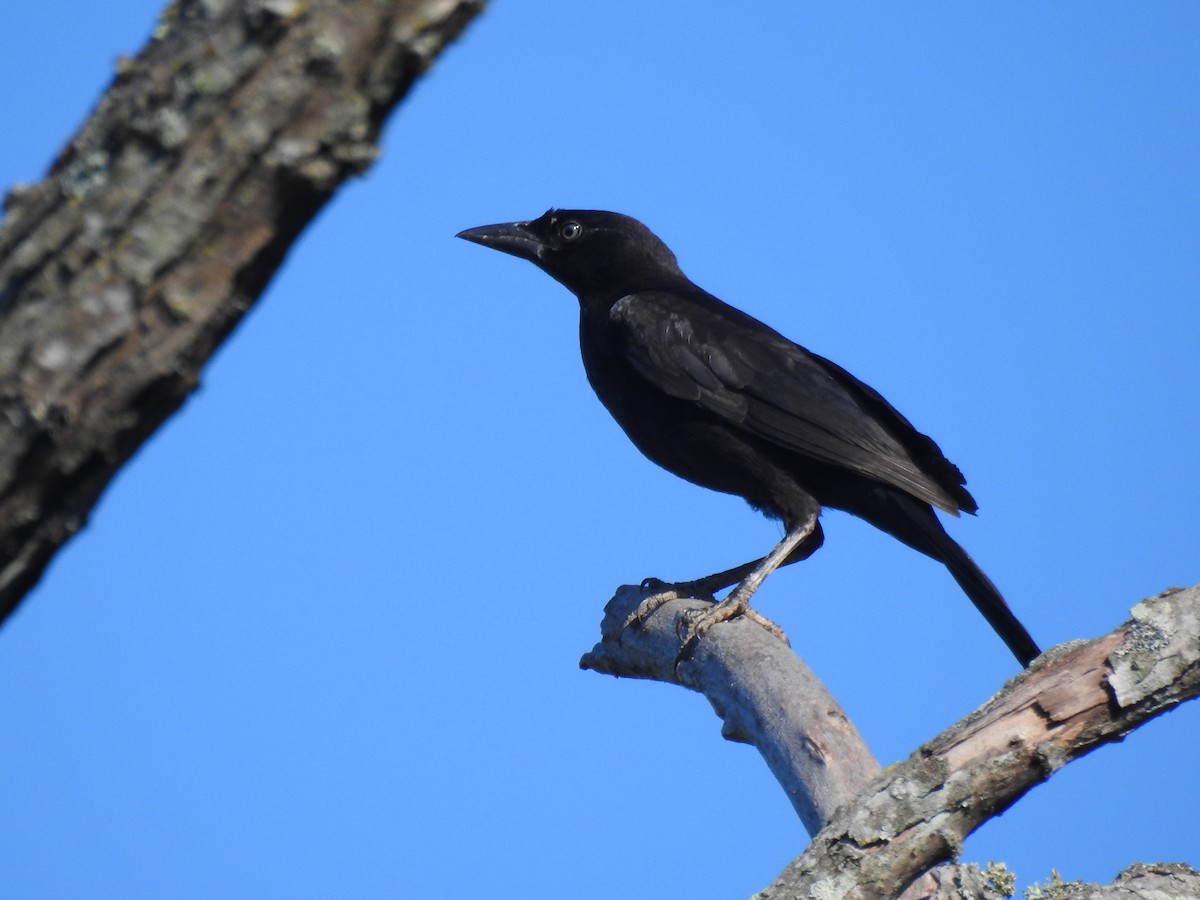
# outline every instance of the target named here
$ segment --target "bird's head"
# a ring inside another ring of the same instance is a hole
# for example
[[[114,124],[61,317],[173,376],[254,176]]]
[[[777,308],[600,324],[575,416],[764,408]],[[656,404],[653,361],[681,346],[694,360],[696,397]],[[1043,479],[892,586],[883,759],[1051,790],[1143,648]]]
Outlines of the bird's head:
[[[664,287],[683,277],[673,254],[659,238],[637,220],[617,213],[594,210],[552,210],[535,220],[469,228],[459,233],[459,237],[533,262],[581,298],[596,298],[600,295],[609,295],[614,299],[632,291]]]

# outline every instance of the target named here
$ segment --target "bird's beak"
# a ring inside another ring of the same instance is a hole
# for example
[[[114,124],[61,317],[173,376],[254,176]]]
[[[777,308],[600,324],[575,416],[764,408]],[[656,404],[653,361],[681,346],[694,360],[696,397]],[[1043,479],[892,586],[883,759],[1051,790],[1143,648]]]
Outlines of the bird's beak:
[[[534,262],[538,261],[538,253],[542,246],[541,242],[528,228],[529,222],[518,222],[469,228],[458,233],[457,237]]]

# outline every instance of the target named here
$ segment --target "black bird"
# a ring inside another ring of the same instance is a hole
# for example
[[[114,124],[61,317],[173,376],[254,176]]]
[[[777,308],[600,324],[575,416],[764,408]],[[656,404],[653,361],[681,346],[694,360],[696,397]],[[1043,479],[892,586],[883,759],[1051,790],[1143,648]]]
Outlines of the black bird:
[[[774,567],[809,557],[824,541],[818,517],[822,505],[848,511],[944,565],[1023,666],[1041,652],[989,579],[946,532],[932,507],[954,514],[978,510],[959,470],[877,392],[834,363],[809,351],[695,285],[683,273],[669,248],[639,221],[610,211],[551,210],[535,220],[466,229],[457,236],[533,262],[575,294],[580,304],[580,344],[587,377],[596,394],[639,450],[652,461],[694,484],[741,497],[785,526],[786,536],[765,558],[682,585],[647,601],[650,608],[675,596],[711,594],[737,582],[737,588],[693,625],[692,639],[716,622],[745,612],[764,622],[747,606],[750,595]]]

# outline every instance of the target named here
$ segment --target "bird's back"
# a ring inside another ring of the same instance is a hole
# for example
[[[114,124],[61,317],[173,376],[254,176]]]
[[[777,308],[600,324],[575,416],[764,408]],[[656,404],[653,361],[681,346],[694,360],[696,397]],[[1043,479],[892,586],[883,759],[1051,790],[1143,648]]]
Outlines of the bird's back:
[[[976,509],[958,469],[946,460],[935,443],[916,429],[880,395],[838,366],[787,339],[758,320],[708,294],[681,276],[676,283],[628,293],[618,299],[593,302],[581,296],[581,346],[589,380],[600,398],[636,445],[656,462],[690,480],[728,493],[726,470],[738,462],[738,448],[745,446],[791,468],[821,501],[818,482],[835,470],[891,486],[948,511]],[[710,442],[707,447],[696,447],[695,431],[702,430]],[[714,476],[704,478],[705,459]]]

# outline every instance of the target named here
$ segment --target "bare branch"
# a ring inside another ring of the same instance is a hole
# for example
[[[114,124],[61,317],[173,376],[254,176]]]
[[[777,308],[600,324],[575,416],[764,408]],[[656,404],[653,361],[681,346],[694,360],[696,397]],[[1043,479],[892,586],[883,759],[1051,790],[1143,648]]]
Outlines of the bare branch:
[[[1131,620],[1110,634],[1053,648],[978,710],[919,749],[906,761],[867,781],[878,770],[860,736],[810,670],[762,628],[742,619],[720,624],[705,634],[692,659],[676,666],[681,615],[704,601],[677,601],[664,605],[635,630],[620,627],[644,595],[634,588],[622,588],[607,606],[600,643],[580,661],[583,667],[610,674],[674,682],[705,694],[724,721],[724,736],[756,745],[811,831],[813,821],[826,823],[812,843],[760,897],[764,900],[829,894],[852,899],[909,896],[955,896],[969,880],[977,893],[987,881],[971,866],[931,869],[958,856],[965,836],[1071,760],[1122,737],[1149,719],[1200,693],[1200,588],[1174,589],[1137,604]]]
[[[370,166],[384,118],[433,59],[481,8],[484,0],[182,0],[166,10],[153,38],[135,59],[122,62],[113,85],[41,183],[11,191],[0,236],[0,619],[12,611],[62,544],[83,525],[99,494],[121,465],[196,386],[201,367],[256,299],[303,228],[343,181]]]
[[[1103,744],[1118,740],[1146,721],[1200,693],[1200,586],[1168,592],[1137,604],[1132,619],[1108,635],[1064,645],[1050,651],[979,709],[873,781],[852,803],[842,807],[804,853],[791,864],[763,898],[806,896],[818,883],[852,883],[844,898],[891,897],[936,864],[956,858],[967,835],[1066,764]]]
[[[727,739],[755,744],[780,782],[809,833],[816,834],[838,806],[853,797],[881,769],[854,726],[808,666],[775,637],[747,619],[736,618],[709,629],[691,657],[676,667],[675,661],[682,645],[677,630],[686,611],[708,606],[700,600],[677,600],[663,605],[637,629],[621,627],[646,595],[636,587],[625,586],[606,604],[601,641],[581,661],[581,667],[612,675],[653,679],[682,685],[704,694],[724,721],[722,732]]]
[[[1120,873],[1111,885],[1101,885],[1092,883],[1055,881],[1045,887],[1042,894],[1049,900],[1133,900],[1138,897],[1147,900],[1183,900],[1200,896],[1200,874],[1186,864],[1172,863],[1142,864],[1138,862]]]

